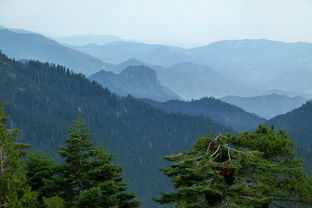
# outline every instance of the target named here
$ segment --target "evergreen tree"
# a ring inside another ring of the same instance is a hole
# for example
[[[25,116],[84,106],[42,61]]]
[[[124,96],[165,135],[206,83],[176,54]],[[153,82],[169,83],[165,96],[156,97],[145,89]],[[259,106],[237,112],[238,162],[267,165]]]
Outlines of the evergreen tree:
[[[268,128],[264,126],[259,126],[259,128],[252,133],[246,132],[242,133],[238,136],[234,135],[220,135],[216,137],[208,136],[200,138],[190,151],[183,152],[175,155],[165,157],[167,160],[176,162],[169,168],[162,169],[166,175],[171,178],[177,188],[177,192],[171,193],[161,193],[161,197],[154,200],[162,204],[170,203],[178,207],[196,208],[207,207],[242,208],[292,207],[312,207],[312,180],[304,171],[302,167],[302,161],[296,158],[293,150],[293,146],[285,132],[281,131],[277,134],[273,128]]]
[[[58,186],[56,195],[62,198],[66,203],[66,207],[79,207],[83,208],[87,207],[94,208],[101,208],[118,207],[123,208],[138,207],[139,202],[134,200],[135,194],[128,194],[123,192],[127,190],[127,184],[122,181],[121,168],[112,163],[112,156],[105,151],[98,147],[95,147],[95,143],[90,142],[90,135],[82,120],[78,119],[74,123],[73,127],[68,130],[68,137],[65,142],[65,146],[62,147],[59,153],[64,158],[65,163],[60,165],[58,172],[59,177],[54,178],[52,182],[58,185]]]
[[[26,177],[25,172],[23,168],[23,162],[22,157],[24,153],[24,149],[27,147],[26,145],[18,144],[13,141],[13,137],[18,134],[18,130],[9,130],[5,128],[5,123],[8,119],[4,113],[2,109],[2,105],[0,105],[0,208],[32,208],[36,207],[37,194],[38,193],[31,191],[31,187],[26,184]]]
[[[25,168],[27,179],[27,183],[33,188],[31,189],[38,193],[38,201],[39,207],[44,207],[49,206],[45,203],[53,203],[53,200],[55,200],[53,193],[55,193],[58,187],[55,186],[53,179],[56,174],[57,176],[57,171],[58,165],[54,163],[54,161],[46,157],[43,154],[29,153],[27,155],[27,159],[25,163]],[[46,198],[50,196],[52,198]]]

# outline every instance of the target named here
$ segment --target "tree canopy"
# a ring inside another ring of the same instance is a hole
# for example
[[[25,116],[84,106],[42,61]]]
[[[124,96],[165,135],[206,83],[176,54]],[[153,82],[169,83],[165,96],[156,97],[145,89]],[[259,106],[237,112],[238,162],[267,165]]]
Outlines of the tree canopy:
[[[165,159],[176,162],[168,168],[162,168],[164,174],[171,178],[172,182],[175,184],[176,192],[168,193],[161,193],[161,197],[154,199],[161,204],[173,204],[177,207],[199,208],[204,207],[247,208],[284,207],[312,207],[312,180],[304,171],[302,167],[302,161],[294,156],[293,145],[284,131],[277,132],[272,128],[260,125],[255,131],[242,133],[237,136],[232,134],[213,136],[205,136],[198,139],[197,143],[193,146],[191,150],[174,155],[166,156]]]
[[[58,207],[81,208],[89,207],[90,208],[108,208],[112,207],[127,208],[134,208],[139,206],[139,201],[133,200],[136,195],[133,193],[124,193],[127,189],[127,184],[123,182],[123,178],[120,173],[122,169],[119,166],[112,163],[112,156],[100,147],[96,147],[94,143],[89,140],[91,136],[86,128],[83,120],[77,118],[72,127],[68,129],[68,137],[65,141],[65,145],[59,151],[60,156],[64,159],[64,163],[60,164],[55,164],[50,160],[41,155],[32,154],[30,157],[26,167],[30,184],[40,195],[40,202],[51,208],[53,204],[59,204]]]

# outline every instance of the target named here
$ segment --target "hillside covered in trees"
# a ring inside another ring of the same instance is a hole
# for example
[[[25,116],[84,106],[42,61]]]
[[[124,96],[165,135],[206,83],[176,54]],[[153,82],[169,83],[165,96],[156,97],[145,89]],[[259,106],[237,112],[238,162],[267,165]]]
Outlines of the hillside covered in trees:
[[[56,156],[56,152],[64,141],[66,128],[79,116],[85,119],[95,142],[106,147],[112,154],[116,154],[116,161],[121,163],[124,167],[125,180],[130,184],[129,189],[138,193],[138,198],[142,200],[145,207],[154,207],[150,199],[162,191],[171,190],[171,185],[161,174],[157,169],[167,164],[160,158],[164,155],[173,154],[190,147],[198,136],[207,134],[212,130],[216,132],[232,132],[232,130],[207,118],[183,115],[178,113],[168,113],[162,110],[154,108],[132,97],[119,97],[97,84],[86,79],[84,75],[76,74],[61,66],[31,61],[23,63],[12,60],[1,54],[0,59],[0,99],[5,105],[5,110],[12,120],[7,124],[9,128],[20,128],[20,134],[17,138],[18,142],[31,144],[34,149],[39,149],[46,152],[48,156]]]
[[[297,154],[304,159],[304,165],[308,172],[312,175],[312,130],[311,132],[312,126],[312,101],[309,101],[301,107],[294,110],[290,112],[276,117],[268,121],[268,124],[273,124],[279,129],[286,129],[290,137],[299,149]]]

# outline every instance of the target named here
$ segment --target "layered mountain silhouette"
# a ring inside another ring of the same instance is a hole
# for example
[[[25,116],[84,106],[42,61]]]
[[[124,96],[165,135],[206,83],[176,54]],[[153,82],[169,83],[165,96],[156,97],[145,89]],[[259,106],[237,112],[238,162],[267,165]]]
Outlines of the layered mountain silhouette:
[[[114,42],[103,45],[95,44],[91,44],[83,46],[72,46],[73,48],[98,58],[105,62],[116,64],[118,64],[132,58],[135,58],[147,63],[155,65],[168,66],[178,63],[189,61],[193,61],[190,56],[184,52],[186,51],[182,48],[172,46],[156,44],[148,44],[137,42],[119,41]]]
[[[283,114],[293,110],[294,109],[299,107],[303,104],[309,100],[308,98],[296,96],[297,97],[291,97],[283,95],[273,94],[269,94],[271,95],[267,95],[250,97],[228,96],[221,98],[222,101],[235,105],[243,109],[248,112],[254,113],[264,118],[269,119],[281,114]]]
[[[89,75],[102,69],[106,68],[106,65],[100,60],[91,56],[65,46],[60,44],[53,40],[39,34],[26,31],[22,30],[10,29],[1,28],[0,31],[0,50],[6,54],[10,57],[17,59],[38,60],[44,62],[49,62],[62,65],[68,67],[76,72],[83,73]]]
[[[130,66],[138,66],[143,65],[155,70],[158,75],[158,79],[167,87],[176,93],[180,96],[185,99],[198,99],[202,97],[212,96],[213,97],[221,97],[225,95],[233,94],[238,95],[244,94],[245,95],[252,95],[258,93],[258,90],[253,89],[249,87],[234,81],[226,77],[214,70],[208,66],[200,65],[189,62],[186,62],[179,64],[174,65],[170,67],[161,67],[163,66],[149,64],[134,58],[128,60],[117,65],[110,66],[106,70],[118,73],[124,69]]]
[[[162,45],[145,44],[136,42],[115,42],[103,45],[97,45],[78,47],[75,48],[107,62],[118,64],[131,58],[135,58],[147,63],[167,67],[185,62],[192,62],[199,65],[206,65],[237,82],[246,85],[264,92],[271,90],[279,90],[287,92],[302,93],[311,94],[312,89],[309,78],[312,76],[312,62],[310,57],[312,56],[312,43],[287,43],[262,39],[256,40],[248,39],[242,40],[232,40],[215,42],[205,46],[187,49]]]
[[[258,40],[247,39],[243,40],[218,41],[205,46],[188,49],[158,44],[148,44],[131,41],[121,41],[116,37],[101,35],[86,35],[72,37],[83,40],[80,44],[93,42],[104,43],[106,38],[109,43],[103,45],[93,44],[73,47],[85,53],[67,47],[41,35],[23,30],[0,28],[0,49],[11,57],[24,60],[32,59],[64,65],[75,71],[90,75],[103,69],[107,71],[120,72],[128,66],[135,65],[145,65],[155,70],[158,74],[159,80],[170,89],[185,99],[198,98],[206,96],[220,97],[229,95],[240,96],[250,96],[261,95],[267,92],[285,92],[282,94],[291,96],[296,95],[311,97],[312,86],[309,79],[312,75],[312,65],[311,60],[312,52],[312,43],[287,43],[262,39]],[[128,63],[137,59],[144,63]],[[110,62],[116,65],[104,63]]]
[[[177,99],[181,99],[180,97],[166,87],[158,80],[156,72],[154,70],[142,65],[140,66],[129,66],[122,71],[121,73],[117,74],[113,72],[100,71],[90,76],[89,79],[96,81],[104,87],[106,87],[112,91],[119,95],[126,96],[130,94],[135,97],[140,98],[147,98],[154,99],[160,101],[173,100]]]
[[[220,41],[201,47],[191,49],[190,54],[197,55],[207,60],[206,63],[215,69],[223,73],[240,82],[259,87],[263,89],[277,89],[286,91],[311,94],[312,88],[308,77],[312,77],[312,62],[311,58],[312,54],[312,44],[300,42],[294,43],[287,43],[262,39],[258,40],[248,39],[243,40],[238,40]]]
[[[188,115],[195,115],[208,117],[219,123],[229,126],[238,131],[251,130],[255,129],[260,124],[265,123],[265,119],[259,117],[253,114],[247,112],[233,105],[226,103],[214,98],[203,98],[199,100],[185,101],[173,100],[165,102],[159,102],[152,100],[146,99],[142,99],[144,102],[156,107],[158,107],[168,112],[181,112]]]

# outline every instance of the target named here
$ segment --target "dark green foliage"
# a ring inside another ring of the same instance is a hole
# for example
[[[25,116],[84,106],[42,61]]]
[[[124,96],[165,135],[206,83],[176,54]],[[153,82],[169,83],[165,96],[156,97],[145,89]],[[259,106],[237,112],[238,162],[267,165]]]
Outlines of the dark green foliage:
[[[52,197],[53,195],[53,189],[55,189],[55,186],[52,181],[54,175],[58,167],[57,166],[54,162],[54,161],[44,156],[43,154],[27,153],[27,159],[25,162],[25,169],[27,178],[27,182],[29,186],[31,186],[33,190],[37,192],[38,196],[38,200],[39,204],[46,203],[45,199],[47,202],[51,200],[53,201],[57,199],[49,199],[45,197]]]
[[[232,130],[203,117],[188,116],[175,113],[168,113],[154,108],[129,96],[124,98],[118,97],[94,82],[89,81],[82,75],[73,73],[63,67],[31,61],[23,64],[9,59],[1,54],[0,59],[0,100],[5,101],[5,109],[12,119],[8,124],[12,127],[17,127],[21,129],[21,133],[17,141],[31,144],[34,149],[41,149],[49,156],[57,158],[56,153],[59,148],[64,142],[66,131],[66,126],[70,126],[72,121],[79,115],[86,119],[86,124],[90,127],[90,131],[93,136],[93,143],[104,144],[110,152],[117,154],[116,161],[124,166],[124,174],[130,190],[138,193],[138,198],[143,201],[143,206],[152,207],[151,198],[161,191],[170,190],[171,184],[158,172],[158,167],[166,165],[161,156],[175,153],[190,147],[196,137],[206,134],[209,126],[213,126],[214,132]]]
[[[242,132],[239,136],[231,135],[224,136],[220,135],[216,137],[208,136],[200,138],[190,151],[186,151],[179,154],[165,157],[167,160],[176,162],[169,168],[164,168],[163,171],[175,184],[177,191],[172,193],[162,193],[161,197],[154,200],[162,204],[169,203],[181,208],[186,207],[190,208],[211,207],[240,208],[284,207],[312,207],[312,180],[304,171],[302,167],[302,161],[296,158],[293,149],[293,145],[284,131],[278,133],[272,128],[268,128],[264,126],[259,126],[259,128],[253,132]]]
[[[35,192],[31,191],[31,187],[26,184],[26,176],[25,172],[23,168],[23,161],[22,159],[24,152],[25,145],[14,143],[13,137],[17,135],[18,131],[14,129],[15,130],[8,130],[4,125],[8,119],[3,111],[2,105],[0,105],[0,208],[35,208],[36,206],[37,195]]]
[[[251,130],[255,129],[258,125],[265,122],[265,119],[261,118],[256,115],[247,112],[238,107],[221,101],[212,97],[209,98],[205,97],[198,100],[185,101],[173,100],[165,102],[158,102],[153,100],[145,99],[141,99],[146,103],[150,104],[153,106],[158,107],[169,112],[181,112],[188,115],[202,115],[207,117],[226,126],[229,126],[238,131]]]
[[[90,135],[82,120],[76,120],[72,128],[68,129],[68,137],[65,142],[65,146],[61,147],[59,154],[64,158],[64,163],[57,165],[39,155],[31,157],[26,167],[28,171],[29,183],[36,190],[40,193],[40,198],[44,204],[50,203],[56,200],[59,204],[69,208],[75,207],[103,208],[115,207],[132,208],[138,207],[139,201],[133,201],[135,194],[128,194],[124,192],[127,190],[127,184],[122,181],[121,168],[112,163],[112,156],[100,148],[93,146],[96,144],[90,141]]]
[[[45,207],[48,208],[64,208],[64,200],[61,198],[57,196],[56,197],[46,198],[43,199]]]

